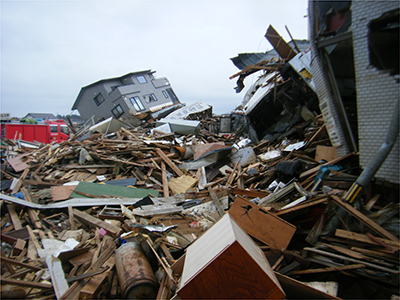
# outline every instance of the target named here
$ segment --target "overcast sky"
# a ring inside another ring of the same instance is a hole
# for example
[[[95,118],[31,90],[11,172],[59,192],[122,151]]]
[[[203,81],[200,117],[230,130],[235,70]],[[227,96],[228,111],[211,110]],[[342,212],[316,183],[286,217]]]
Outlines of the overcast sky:
[[[273,48],[263,35],[271,24],[286,41],[291,40],[285,28],[286,24],[295,39],[308,39],[307,0],[223,1],[134,1],[14,1],[1,1],[1,112],[17,117],[22,117],[28,113],[70,114],[72,105],[82,87],[102,79],[121,76],[130,72],[151,69],[157,78],[167,77],[181,102],[188,104],[201,100],[212,106],[215,114],[228,113],[241,103],[246,90],[257,77],[249,76],[245,82],[246,88],[239,94],[235,93],[236,80],[228,78],[239,71],[229,59],[241,53],[264,52]]]

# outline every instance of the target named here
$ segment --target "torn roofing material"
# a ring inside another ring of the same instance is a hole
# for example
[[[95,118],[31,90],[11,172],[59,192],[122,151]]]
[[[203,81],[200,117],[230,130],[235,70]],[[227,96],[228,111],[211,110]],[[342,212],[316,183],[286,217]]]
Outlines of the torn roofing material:
[[[237,56],[229,59],[231,59],[231,60],[238,69],[242,70],[246,68],[248,66],[253,65],[265,60],[268,61],[272,59],[272,58],[279,57],[279,56],[276,50],[272,49],[273,50],[269,50],[264,53],[261,52],[257,53],[241,53]],[[294,41],[301,51],[303,51],[310,47],[310,42],[307,40],[299,40],[295,39]],[[288,44],[293,48],[294,48],[294,42],[291,40]]]

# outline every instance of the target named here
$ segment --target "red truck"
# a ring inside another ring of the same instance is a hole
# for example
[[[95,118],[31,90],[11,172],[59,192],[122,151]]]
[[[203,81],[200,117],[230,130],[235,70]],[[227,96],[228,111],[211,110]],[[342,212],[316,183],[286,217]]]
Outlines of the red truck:
[[[17,123],[10,123],[2,124],[5,129],[5,137],[9,139],[16,140],[22,140],[30,142],[34,142],[34,141],[46,144],[53,142],[59,143],[63,141],[68,140],[70,136],[69,128],[64,122],[64,120],[56,120],[52,121],[37,122],[37,124],[29,124],[21,122]]]

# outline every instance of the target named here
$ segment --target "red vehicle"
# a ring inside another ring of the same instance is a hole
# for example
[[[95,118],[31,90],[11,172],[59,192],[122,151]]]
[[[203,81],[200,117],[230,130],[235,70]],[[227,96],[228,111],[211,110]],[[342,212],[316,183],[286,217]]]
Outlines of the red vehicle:
[[[64,122],[64,120],[57,120],[53,121],[49,121],[39,122],[36,124],[30,124],[21,122],[17,123],[8,123],[4,124],[5,130],[5,137],[9,139],[16,140],[22,140],[32,142],[36,141],[41,143],[48,144],[52,142],[56,142],[58,143],[69,139],[70,135],[68,126]]]

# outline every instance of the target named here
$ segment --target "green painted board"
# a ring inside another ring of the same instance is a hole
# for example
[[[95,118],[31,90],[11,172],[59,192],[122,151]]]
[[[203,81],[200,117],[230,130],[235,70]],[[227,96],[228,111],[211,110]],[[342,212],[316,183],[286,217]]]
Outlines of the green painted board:
[[[158,197],[159,193],[157,190],[146,189],[126,187],[122,187],[105,184],[101,184],[88,182],[80,182],[76,187],[72,193],[70,197],[73,198],[90,198],[74,192],[76,191],[85,193],[99,196],[99,199],[103,195],[130,198],[143,198],[149,194]]]

